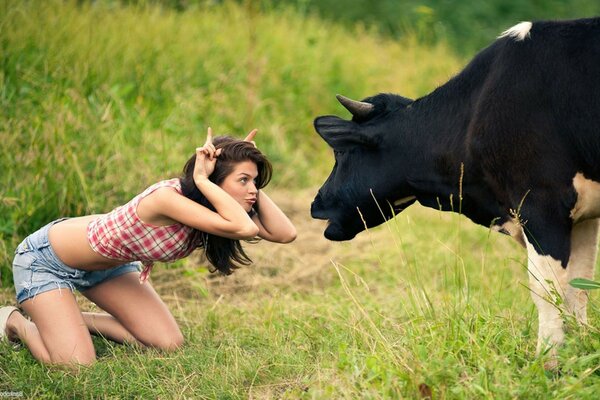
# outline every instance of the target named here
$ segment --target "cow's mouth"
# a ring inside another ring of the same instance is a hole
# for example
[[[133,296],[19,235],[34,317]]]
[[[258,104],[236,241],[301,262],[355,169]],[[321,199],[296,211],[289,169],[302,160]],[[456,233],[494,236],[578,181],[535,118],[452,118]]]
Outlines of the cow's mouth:
[[[328,220],[328,225],[324,232],[324,236],[329,240],[336,241],[343,241],[350,240],[354,238],[358,232],[354,233],[348,232],[348,230],[342,228],[341,224]]]
[[[319,197],[317,197],[311,205],[311,214],[312,218],[327,221],[327,226],[324,232],[324,236],[329,240],[336,241],[344,241],[353,239],[361,230],[360,228],[352,227],[345,223],[339,222],[345,220],[340,214],[338,209],[334,209],[326,208],[321,206]]]
[[[311,210],[311,217],[315,219],[324,220],[328,220],[330,219],[324,212],[320,212],[316,211],[314,210],[315,209]]]

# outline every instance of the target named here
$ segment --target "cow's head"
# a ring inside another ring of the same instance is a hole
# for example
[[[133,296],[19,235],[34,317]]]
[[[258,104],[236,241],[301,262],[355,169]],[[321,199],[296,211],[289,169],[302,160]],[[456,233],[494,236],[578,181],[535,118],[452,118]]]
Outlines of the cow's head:
[[[314,122],[315,130],[334,150],[335,164],[331,173],[312,203],[311,214],[313,218],[329,220],[329,224],[325,231],[325,237],[331,240],[349,240],[363,230],[383,223],[415,201],[407,191],[398,159],[401,155],[401,113],[413,101],[400,96],[388,94],[381,94],[359,101],[354,101],[339,95],[337,97],[341,104],[353,114],[352,120],[348,121],[335,116],[320,116]]]

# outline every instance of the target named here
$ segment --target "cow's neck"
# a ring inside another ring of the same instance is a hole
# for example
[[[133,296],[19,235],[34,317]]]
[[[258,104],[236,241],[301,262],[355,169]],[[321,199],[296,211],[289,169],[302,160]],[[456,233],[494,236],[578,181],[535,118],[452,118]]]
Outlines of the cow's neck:
[[[404,129],[416,140],[413,147],[415,163],[412,167],[408,183],[420,203],[426,206],[447,211],[460,212],[480,224],[489,226],[493,219],[500,217],[502,213],[491,191],[483,180],[481,171],[469,158],[467,148],[468,129],[474,110],[477,96],[479,92],[477,78],[466,82],[460,75],[429,95],[414,102],[405,112]]]

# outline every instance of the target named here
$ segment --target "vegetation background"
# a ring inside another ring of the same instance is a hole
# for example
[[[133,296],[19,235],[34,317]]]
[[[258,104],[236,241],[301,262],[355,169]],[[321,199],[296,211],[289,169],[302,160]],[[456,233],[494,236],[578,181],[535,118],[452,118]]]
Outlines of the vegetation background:
[[[182,165],[204,139],[206,127],[240,136],[256,126],[261,130],[256,142],[275,163],[275,177],[269,191],[289,214],[300,231],[297,242],[283,247],[266,243],[247,247],[256,264],[226,278],[208,274],[201,256],[159,267],[153,282],[182,325],[188,344],[179,354],[164,354],[95,340],[101,362],[76,374],[37,364],[27,352],[0,342],[0,391],[17,391],[29,398],[383,398],[577,398],[596,398],[600,385],[598,300],[592,296],[590,328],[572,328],[567,345],[561,349],[561,373],[543,371],[544,357],[535,358],[536,318],[527,287],[525,254],[508,239],[475,226],[459,215],[444,214],[414,206],[387,225],[362,234],[352,243],[329,243],[322,238],[323,223],[310,220],[308,204],[332,166],[332,153],[311,128],[314,116],[331,113],[349,116],[335,100],[335,92],[358,99],[378,92],[394,92],[410,97],[423,96],[455,74],[481,48],[507,28],[522,20],[567,18],[599,15],[600,5],[595,1],[408,1],[291,1],[64,1],[0,0],[0,305],[14,302],[10,267],[14,248],[26,235],[54,218],[109,211],[157,180],[178,175]],[[94,308],[82,299],[82,309]]]

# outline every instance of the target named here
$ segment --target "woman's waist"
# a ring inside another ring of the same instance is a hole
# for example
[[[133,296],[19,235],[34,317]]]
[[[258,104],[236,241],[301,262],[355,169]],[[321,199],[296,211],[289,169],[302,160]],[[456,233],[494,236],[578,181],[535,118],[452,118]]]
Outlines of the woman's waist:
[[[105,269],[133,261],[141,261],[145,263],[151,263],[155,261],[169,262],[185,257],[196,248],[193,231],[183,229],[177,232],[172,232],[164,237],[150,234],[139,236],[135,236],[134,232],[126,232],[122,229],[90,229],[92,222],[103,215],[90,216],[74,218],[59,222],[50,227],[49,236],[50,242],[57,256],[66,264],[75,268],[87,270]],[[162,227],[158,227],[153,229],[161,231]]]
[[[88,240],[87,229],[89,223],[100,215],[88,216],[73,218],[61,221],[51,226],[48,235],[49,242],[57,256],[63,263],[70,267],[90,271],[107,269],[130,261],[126,260],[108,258],[97,252],[91,247]]]

